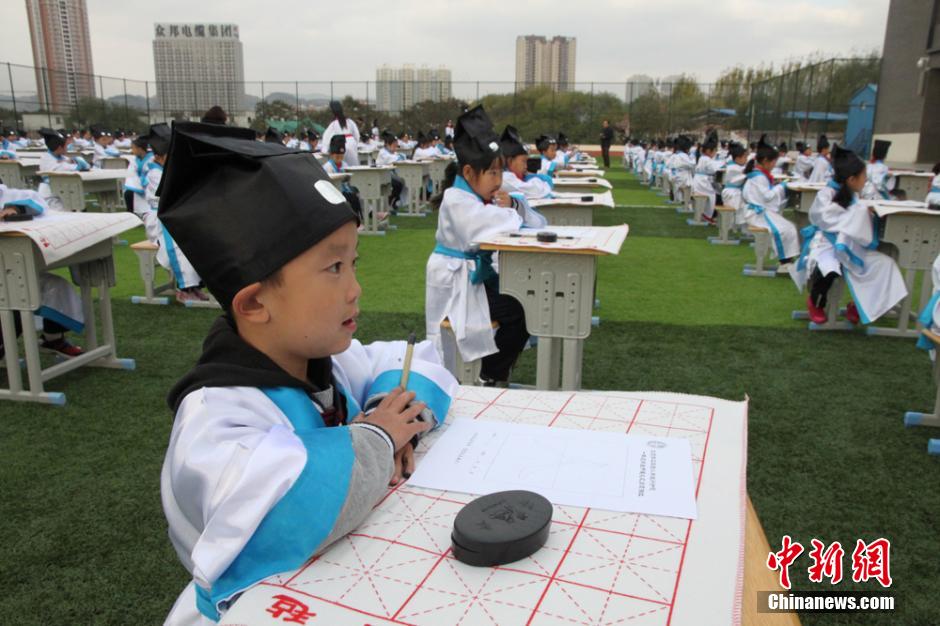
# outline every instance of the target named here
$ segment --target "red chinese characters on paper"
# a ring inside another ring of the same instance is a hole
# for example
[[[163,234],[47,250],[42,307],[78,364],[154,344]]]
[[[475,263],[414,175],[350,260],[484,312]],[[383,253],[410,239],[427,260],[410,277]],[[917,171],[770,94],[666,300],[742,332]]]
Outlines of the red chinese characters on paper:
[[[790,535],[784,535],[782,542],[782,549],[778,552],[770,552],[767,559],[767,566],[772,570],[779,570],[779,583],[785,589],[791,589],[791,584],[789,574],[789,566],[805,551],[801,543],[792,541]]]
[[[856,582],[866,582],[873,578],[886,588],[891,586],[892,580],[890,573],[890,540],[880,538],[866,544],[863,540],[858,539],[852,555],[852,567],[853,571],[852,580]]]
[[[286,623],[292,623],[305,625],[309,619],[317,615],[311,612],[307,605],[287,595],[280,594],[273,597],[275,601],[266,611],[276,618]]]
[[[845,553],[841,543],[837,541],[827,547],[824,543],[815,538],[810,541],[813,548],[808,554],[814,563],[808,568],[809,580],[816,583],[822,583],[824,578],[828,578],[830,583],[834,585],[840,583],[843,577],[843,569],[842,560]]]

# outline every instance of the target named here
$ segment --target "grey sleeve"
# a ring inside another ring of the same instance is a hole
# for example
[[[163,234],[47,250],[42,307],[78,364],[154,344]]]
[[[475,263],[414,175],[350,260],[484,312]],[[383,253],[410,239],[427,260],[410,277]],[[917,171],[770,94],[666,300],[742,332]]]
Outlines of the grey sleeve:
[[[386,435],[371,429],[355,425],[349,427],[352,440],[354,459],[347,496],[332,530],[325,540],[316,549],[314,554],[319,554],[335,541],[343,537],[360,525],[371,512],[376,503],[387,493],[388,487],[394,468],[392,445]]]

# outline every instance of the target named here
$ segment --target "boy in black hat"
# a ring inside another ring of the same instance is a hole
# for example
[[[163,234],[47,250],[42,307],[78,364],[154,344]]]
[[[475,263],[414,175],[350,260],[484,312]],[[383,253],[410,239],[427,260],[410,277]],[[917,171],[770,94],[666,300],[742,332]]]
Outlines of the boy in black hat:
[[[517,131],[513,126],[507,124],[500,139],[500,146],[505,165],[502,182],[501,189],[508,193],[521,193],[528,199],[543,199],[552,197],[553,179],[545,174],[533,174],[528,171],[528,151]]]
[[[110,145],[113,139],[111,133],[105,128],[96,125],[92,127],[92,133],[94,140],[94,148],[93,165],[95,169],[101,169],[103,166],[103,160],[107,158],[120,156],[119,151]]]
[[[471,249],[471,244],[491,236],[517,230],[523,225],[540,229],[547,224],[544,217],[530,208],[524,198],[517,199],[502,191],[503,167],[499,138],[483,108],[479,106],[458,117],[455,141],[457,161],[448,166],[443,193],[435,200],[439,205],[436,245],[428,261],[426,273],[426,333],[440,346],[440,324],[447,318],[457,339],[457,347],[465,363],[482,358],[481,379],[488,385],[507,385],[512,368],[528,339],[522,305],[512,296],[499,293],[498,275],[493,269],[492,254]],[[491,322],[497,322],[499,326],[494,334]]]
[[[537,173],[553,177],[555,172],[558,168],[558,164],[555,160],[558,152],[557,138],[549,134],[543,134],[536,138],[535,143],[536,148],[541,156],[541,164]]]
[[[66,138],[56,131],[48,128],[41,128],[39,132],[44,140],[47,151],[40,156],[39,171],[44,172],[51,172],[86,171],[90,169],[89,164],[80,156],[72,157],[66,156]],[[51,188],[47,177],[43,176],[38,189],[39,194],[54,208],[61,207],[61,200],[52,196]]]
[[[161,478],[162,501],[174,547],[193,579],[174,605],[167,624],[212,624],[246,589],[273,575],[295,569],[358,526],[393,484],[413,471],[412,440],[445,418],[457,382],[438,363],[431,343],[416,345],[406,392],[399,388],[406,342],[380,343],[364,346],[353,340],[361,290],[356,278],[357,217],[310,153],[254,141],[252,130],[184,122],[175,126],[167,169],[160,190],[159,217],[195,265],[225,310],[209,331],[198,364],[173,387],[168,400],[176,415]]]
[[[329,159],[322,165],[327,174],[341,174],[345,173],[345,164],[344,160],[346,149],[345,137],[338,135],[333,135],[329,148]],[[346,200],[356,213],[359,221],[362,222],[364,218],[362,214],[361,201],[358,194],[358,190],[350,185],[347,181],[341,183],[340,190]],[[385,219],[381,215],[379,219]]]

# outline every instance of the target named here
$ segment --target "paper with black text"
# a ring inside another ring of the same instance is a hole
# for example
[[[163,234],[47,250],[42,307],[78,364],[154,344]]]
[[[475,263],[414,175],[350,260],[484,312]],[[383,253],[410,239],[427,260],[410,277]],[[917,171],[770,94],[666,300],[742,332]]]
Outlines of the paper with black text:
[[[657,437],[465,419],[459,419],[450,424],[421,461],[409,481],[409,486],[476,494],[485,494],[504,490],[523,489],[539,493],[554,504],[692,519],[697,518],[691,448],[688,439],[673,437]]]

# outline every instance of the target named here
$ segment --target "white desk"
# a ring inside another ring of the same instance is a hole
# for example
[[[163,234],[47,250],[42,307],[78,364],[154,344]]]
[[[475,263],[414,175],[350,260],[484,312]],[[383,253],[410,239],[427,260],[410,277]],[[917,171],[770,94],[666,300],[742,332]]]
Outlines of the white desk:
[[[908,170],[894,170],[889,173],[896,178],[896,187],[905,191],[907,199],[914,201],[925,201],[930,189],[930,185],[934,175],[929,172],[920,172]]]
[[[396,172],[403,180],[409,191],[407,204],[399,206],[398,217],[424,217],[425,213],[423,210],[426,206],[425,195],[425,177],[430,177],[430,162],[424,161],[403,160],[395,163]]]
[[[809,224],[809,211],[815,199],[817,193],[825,187],[826,183],[818,183],[800,182],[787,185],[788,197],[788,206],[794,209],[796,214],[796,224],[798,229],[802,228]]]
[[[111,237],[142,224],[137,217],[129,213],[111,215],[56,213],[30,222],[0,223],[0,326],[3,334],[8,387],[0,390],[0,399],[36,402],[61,405],[66,401],[65,393],[44,391],[43,383],[84,365],[129,370],[135,367],[134,360],[117,358],[109,289],[115,284]],[[44,271],[67,266],[71,270],[73,281],[80,287],[85,321],[84,354],[42,369],[38,348],[38,338],[33,319],[34,312],[41,306],[39,276]],[[29,389],[23,389],[15,327],[15,315],[20,316]],[[102,335],[102,343],[98,341],[92,288],[97,288]],[[32,237],[44,242],[42,249]]]
[[[377,151],[373,150],[358,150],[358,154],[359,164],[363,166],[370,166],[374,164]]]
[[[910,202],[906,203],[866,201],[874,206],[881,220],[881,241],[895,246],[898,251],[897,262],[905,277],[905,281],[909,294],[902,303],[896,328],[867,327],[867,334],[914,338],[919,336],[919,329],[908,327],[911,321],[915,320],[932,295],[931,267],[940,252],[940,212],[927,210],[925,203]],[[917,272],[922,272],[920,301],[916,311],[912,305],[914,284]],[[905,204],[912,207],[906,210],[898,208]]]
[[[554,182],[554,190],[561,192],[574,192],[587,194],[607,190],[612,190],[612,186],[610,182],[603,178],[591,177],[586,178],[556,178]]]
[[[543,390],[560,389],[575,390],[580,388],[584,341],[591,333],[595,282],[598,256],[618,254],[629,230],[626,224],[618,227],[552,228],[560,237],[577,233],[577,238],[549,244],[538,243],[532,238],[527,239],[504,236],[478,242],[481,250],[498,251],[500,292],[515,297],[524,307],[527,331],[538,338],[536,388]]]
[[[591,226],[593,222],[593,213],[595,208],[614,208],[614,202],[610,190],[600,194],[588,194],[584,195],[574,194],[568,197],[534,200],[530,200],[529,204],[544,216],[552,226]]]
[[[650,435],[674,435],[691,440],[699,516],[690,520],[555,505],[548,544],[530,557],[501,567],[472,567],[456,561],[451,554],[451,531],[455,515],[473,495],[412,487],[407,481],[389,492],[358,528],[297,570],[271,577],[247,591],[222,618],[222,624],[283,625],[286,616],[274,608],[278,601],[298,602],[316,616],[307,621],[308,626],[414,625],[419,626],[518,626],[598,624],[696,626],[734,624],[739,610],[743,625],[793,624],[792,615],[756,614],[757,590],[778,590],[775,574],[765,567],[770,549],[746,493],[746,404],[698,396],[644,392],[590,392],[568,393],[459,387],[446,420],[461,418]],[[418,466],[443,429],[423,437],[416,453]]]
[[[40,176],[48,177],[50,186],[53,196],[58,196],[67,210],[75,212],[83,211],[85,207],[85,194],[91,194],[96,196],[102,212],[109,213],[124,211],[122,193],[123,182],[127,174],[124,170],[110,169],[100,169],[81,172],[39,172]]]
[[[389,166],[377,167],[351,166],[344,169],[352,175],[352,184],[359,190],[365,221],[364,228],[361,234],[368,235],[384,235],[385,231],[380,229],[379,213],[387,211],[388,203],[387,199],[391,189],[391,173],[394,168]]]
[[[433,190],[433,194],[439,194],[445,177],[446,169],[450,163],[456,160],[452,157],[441,157],[429,161],[430,175]]]
[[[0,159],[0,178],[9,188],[27,189],[36,187],[35,181],[30,180],[36,177],[39,166],[39,159],[34,157],[22,156],[18,155],[18,159],[14,160],[4,159]]]

